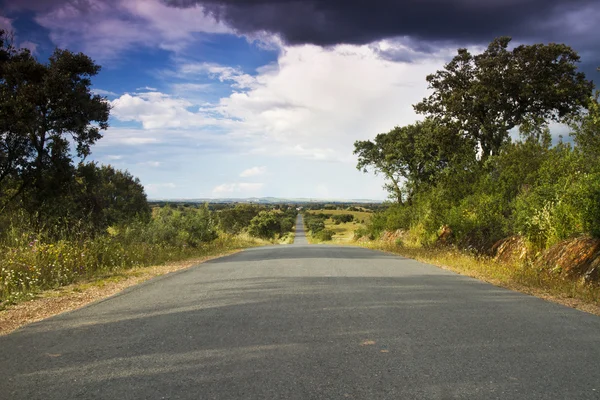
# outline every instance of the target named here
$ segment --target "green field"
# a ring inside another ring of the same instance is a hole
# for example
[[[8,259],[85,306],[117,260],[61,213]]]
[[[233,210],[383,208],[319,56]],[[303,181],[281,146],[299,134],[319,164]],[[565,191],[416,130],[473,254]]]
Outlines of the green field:
[[[354,217],[354,222],[335,224],[332,219],[327,219],[325,222],[325,229],[332,230],[335,234],[331,242],[334,243],[349,243],[353,241],[355,231],[371,219],[372,213],[364,211],[329,210],[311,210],[306,213],[315,214],[319,214],[321,213],[331,215],[352,214]],[[311,239],[311,242],[317,243],[317,241]]]

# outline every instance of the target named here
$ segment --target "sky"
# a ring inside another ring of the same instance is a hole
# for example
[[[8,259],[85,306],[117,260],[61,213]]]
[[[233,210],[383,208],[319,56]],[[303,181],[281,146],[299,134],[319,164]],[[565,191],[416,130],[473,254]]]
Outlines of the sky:
[[[600,66],[600,47],[596,38],[600,9],[599,0],[317,0],[297,1],[275,0],[0,0],[0,28],[14,32],[16,46],[29,48],[40,61],[45,61],[56,47],[89,54],[103,69],[93,80],[93,90],[111,101],[110,127],[92,149],[92,155],[86,159],[124,169],[140,179],[150,199],[188,198],[301,197],[309,198],[386,199],[383,178],[357,171],[353,150],[355,140],[368,140],[395,127],[420,120],[411,107],[428,94],[426,75],[443,68],[461,46],[479,53],[497,36],[513,36],[512,45],[555,42],[567,43],[581,54],[581,68],[590,79],[599,79],[595,68]]]

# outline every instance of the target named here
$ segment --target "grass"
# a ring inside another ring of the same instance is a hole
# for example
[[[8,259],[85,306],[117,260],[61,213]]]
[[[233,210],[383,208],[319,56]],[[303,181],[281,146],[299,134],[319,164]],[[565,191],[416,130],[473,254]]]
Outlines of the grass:
[[[98,281],[113,279],[117,280],[124,271],[188,259],[213,255],[244,248],[266,244],[266,241],[258,240],[247,235],[239,235],[235,236],[222,234],[215,240],[195,246],[158,243],[132,242],[122,239],[103,236],[96,239],[81,242],[64,240],[51,243],[45,243],[37,240],[29,242],[25,240],[10,246],[5,243],[0,250],[0,309],[9,305],[32,299],[45,290],[51,290],[74,283]]]
[[[277,242],[279,244],[292,244],[294,241],[295,237],[295,233],[293,232],[288,232],[280,237]]]
[[[319,214],[321,213],[331,215],[351,214],[354,216],[355,220],[359,222],[363,220],[366,222],[370,221],[373,214],[374,213],[362,211],[357,211],[335,210],[308,210],[307,213],[314,214]]]
[[[499,286],[529,294],[595,314],[600,316],[600,286],[558,276],[527,262],[498,262],[488,257],[478,257],[450,248],[426,248],[400,246],[390,241],[375,240],[356,244],[366,247],[390,252],[437,266],[464,275],[476,278],[490,283]]]

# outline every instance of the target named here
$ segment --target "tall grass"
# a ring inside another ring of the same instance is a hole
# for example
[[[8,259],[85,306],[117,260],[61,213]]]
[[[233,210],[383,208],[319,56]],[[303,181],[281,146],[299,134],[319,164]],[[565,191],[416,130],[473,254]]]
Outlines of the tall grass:
[[[26,227],[12,225],[5,231],[0,244],[0,307],[9,304],[33,297],[41,290],[56,288],[79,280],[112,273],[120,270],[153,265],[195,257],[218,254],[231,250],[258,245],[259,241],[244,235],[217,234],[213,228],[207,227],[212,224],[209,214],[202,229],[212,232],[204,241],[197,238],[207,236],[207,232],[198,233],[197,225],[186,228],[181,227],[181,215],[174,214],[175,218],[154,218],[150,224],[141,224],[117,228],[110,228],[108,233],[85,238],[83,234],[79,240],[72,232],[64,234],[62,239],[51,238],[43,233],[34,233]]]

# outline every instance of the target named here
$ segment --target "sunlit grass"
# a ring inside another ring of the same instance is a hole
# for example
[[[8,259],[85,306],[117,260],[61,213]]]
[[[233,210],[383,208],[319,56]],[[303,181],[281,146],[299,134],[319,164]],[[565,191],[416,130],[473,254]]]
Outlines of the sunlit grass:
[[[365,223],[369,221],[374,213],[362,211],[357,211],[335,210],[308,210],[307,213],[314,214],[318,214],[322,213],[324,214],[333,215],[352,214],[357,222],[360,222],[364,220]]]
[[[96,285],[120,279],[122,272],[130,269],[225,253],[234,250],[271,243],[250,237],[246,234],[236,236],[221,234],[216,240],[195,246],[180,246],[161,243],[150,243],[122,240],[117,237],[104,236],[84,241],[72,241],[62,240],[50,243],[35,239],[27,241],[28,234],[23,233],[18,237],[11,238],[0,246],[0,308],[7,305],[34,298],[41,291],[56,288],[83,280],[96,282],[89,284]]]

